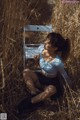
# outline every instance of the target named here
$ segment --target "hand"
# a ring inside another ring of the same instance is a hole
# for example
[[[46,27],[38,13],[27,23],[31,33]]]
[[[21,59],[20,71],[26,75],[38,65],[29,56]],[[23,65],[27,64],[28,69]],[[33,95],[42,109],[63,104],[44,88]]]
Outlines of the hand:
[[[35,55],[34,58],[35,63],[38,67],[39,63],[39,59],[40,55]]]
[[[34,60],[39,60],[40,55],[35,55],[34,58]]]
[[[40,90],[36,88],[35,91],[31,91],[31,95],[35,95],[40,93]]]

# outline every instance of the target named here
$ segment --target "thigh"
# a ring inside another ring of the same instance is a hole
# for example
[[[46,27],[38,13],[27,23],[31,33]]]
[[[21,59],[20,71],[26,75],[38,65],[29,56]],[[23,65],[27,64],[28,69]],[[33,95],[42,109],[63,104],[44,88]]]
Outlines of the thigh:
[[[45,91],[51,95],[55,94],[57,91],[56,87],[53,85],[49,85],[47,86],[46,86],[44,91]]]
[[[35,83],[38,79],[38,77],[35,72],[35,71],[29,69],[25,69],[23,72],[23,75],[24,79],[29,78],[31,78]]]
[[[57,91],[55,86],[53,85],[49,85],[45,87],[44,91],[47,96],[50,97],[55,94],[56,94]]]

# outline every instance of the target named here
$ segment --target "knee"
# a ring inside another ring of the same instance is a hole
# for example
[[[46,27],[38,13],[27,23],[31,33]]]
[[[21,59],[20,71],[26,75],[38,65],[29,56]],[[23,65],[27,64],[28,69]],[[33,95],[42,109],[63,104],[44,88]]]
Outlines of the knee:
[[[30,71],[30,69],[24,69],[23,73],[23,77],[26,78],[28,75],[29,77]]]
[[[31,71],[30,69],[24,69],[23,73],[25,73]]]
[[[25,81],[26,85],[28,86],[29,84],[29,87],[32,83],[32,82],[28,77]]]
[[[50,85],[45,89],[45,93],[51,95],[56,93],[56,87],[52,85]]]

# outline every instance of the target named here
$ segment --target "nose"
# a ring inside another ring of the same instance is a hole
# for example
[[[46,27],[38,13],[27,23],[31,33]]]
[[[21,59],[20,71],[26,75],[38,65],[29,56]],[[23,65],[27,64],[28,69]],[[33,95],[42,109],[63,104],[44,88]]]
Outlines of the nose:
[[[50,43],[49,41],[45,41],[46,46],[47,44],[51,44]]]

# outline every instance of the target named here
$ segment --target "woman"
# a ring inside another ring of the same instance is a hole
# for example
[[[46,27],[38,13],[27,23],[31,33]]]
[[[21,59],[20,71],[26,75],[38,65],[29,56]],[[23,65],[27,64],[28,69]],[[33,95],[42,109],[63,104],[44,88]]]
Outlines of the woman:
[[[48,34],[44,43],[44,45],[42,45],[38,48],[40,52],[39,57],[39,63],[41,70],[41,72],[35,72],[29,69],[25,69],[23,73],[23,76],[27,87],[32,95],[34,95],[35,96],[31,98],[31,103],[37,103],[41,101],[43,101],[47,98],[50,97],[55,98],[55,97],[57,98],[61,96],[62,94],[60,83],[60,82],[57,76],[58,74],[59,73],[60,73],[68,85],[71,86],[71,81],[64,68],[64,66],[63,61],[66,60],[69,54],[70,48],[69,40],[65,40],[59,33],[55,33],[53,32]],[[40,92],[39,88],[43,85],[44,87],[41,92]]]

